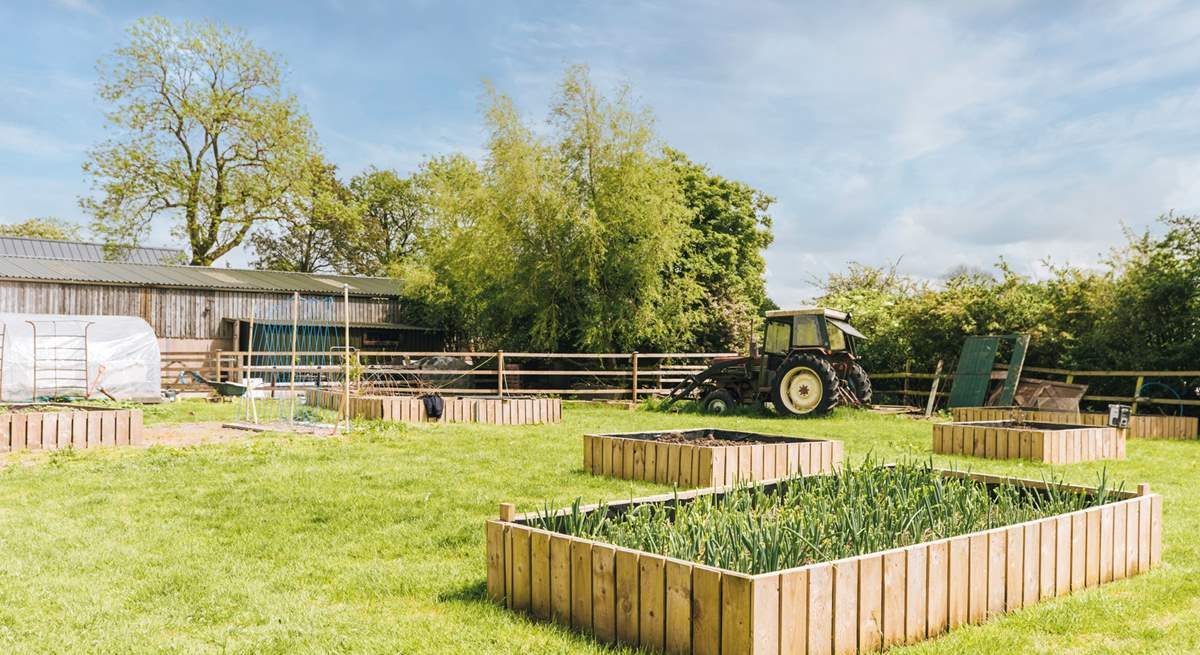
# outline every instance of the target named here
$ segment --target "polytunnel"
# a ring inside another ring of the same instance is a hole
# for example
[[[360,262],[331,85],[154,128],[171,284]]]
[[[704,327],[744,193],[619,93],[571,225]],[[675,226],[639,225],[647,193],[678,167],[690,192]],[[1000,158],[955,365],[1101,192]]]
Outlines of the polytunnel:
[[[0,313],[0,402],[26,402],[66,397],[154,402],[161,400],[160,351],[156,336],[149,324],[140,318],[130,316],[52,315]]]

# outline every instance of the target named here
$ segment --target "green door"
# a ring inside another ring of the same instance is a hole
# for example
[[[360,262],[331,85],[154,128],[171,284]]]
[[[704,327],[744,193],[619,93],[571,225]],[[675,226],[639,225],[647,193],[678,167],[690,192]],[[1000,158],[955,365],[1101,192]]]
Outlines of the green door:
[[[990,378],[1000,341],[998,336],[970,336],[965,339],[954,376],[948,407],[978,407],[984,404],[990,383]]]

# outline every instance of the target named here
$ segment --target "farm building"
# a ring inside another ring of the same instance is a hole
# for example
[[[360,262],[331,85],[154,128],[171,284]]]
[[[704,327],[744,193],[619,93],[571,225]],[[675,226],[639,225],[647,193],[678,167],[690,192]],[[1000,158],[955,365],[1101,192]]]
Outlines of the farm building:
[[[178,250],[139,248],[126,253],[124,262],[106,261],[100,245],[40,239],[0,238],[0,312],[73,315],[124,315],[141,317],[155,330],[163,355],[245,349],[248,344],[248,324],[252,315],[260,322],[290,320],[294,293],[301,294],[299,322],[303,325],[341,325],[343,284],[348,286],[352,346],[372,350],[442,350],[444,337],[437,331],[407,323],[398,283],[392,279],[173,265],[161,262],[177,260]]]

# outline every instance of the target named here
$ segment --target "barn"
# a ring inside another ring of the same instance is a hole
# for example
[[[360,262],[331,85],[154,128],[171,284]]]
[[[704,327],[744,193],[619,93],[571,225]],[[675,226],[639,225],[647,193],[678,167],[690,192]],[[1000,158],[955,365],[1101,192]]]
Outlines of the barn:
[[[149,323],[157,336],[164,359],[176,354],[240,350],[248,346],[248,324],[252,316],[261,323],[290,319],[295,295],[300,294],[299,317],[300,325],[340,325],[343,320],[343,288],[348,288],[351,345],[361,350],[442,351],[445,339],[439,331],[410,324],[396,279],[189,266],[167,263],[182,259],[179,251],[157,248],[136,248],[122,254],[122,261],[106,261],[103,247],[97,244],[3,236],[0,240],[0,311],[36,314],[137,316]]]

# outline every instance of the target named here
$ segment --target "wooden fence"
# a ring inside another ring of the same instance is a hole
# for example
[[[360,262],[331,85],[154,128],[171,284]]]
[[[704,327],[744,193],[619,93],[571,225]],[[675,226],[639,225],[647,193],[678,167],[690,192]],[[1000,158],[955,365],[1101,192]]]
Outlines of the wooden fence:
[[[514,610],[590,633],[603,642],[620,642],[655,652],[710,654],[877,653],[888,646],[919,642],[967,624],[976,624],[1038,602],[1143,573],[1160,564],[1162,548],[1162,498],[1141,484],[1137,493],[1117,492],[1117,501],[1076,512],[891,550],[756,575],[750,575],[534,528],[509,505],[501,505],[501,519],[486,521],[487,596]],[[623,512],[639,504],[682,502],[724,490],[704,489],[609,504],[609,512]],[[967,476],[985,483],[1046,487],[1037,481],[943,471],[944,475]]]
[[[240,381],[248,377],[264,379],[266,392],[287,389],[294,369],[298,387],[332,383],[340,384],[345,375],[347,355],[350,359],[351,387],[360,393],[399,395],[436,391],[441,394],[465,395],[548,394],[603,398],[631,398],[668,393],[685,375],[704,369],[709,360],[732,353],[553,353],[493,351],[451,352],[350,351],[295,353],[297,364],[293,370],[290,352],[219,351],[215,353],[193,352],[163,353],[162,360],[162,380],[164,387],[185,391],[204,391],[205,386],[178,380],[182,371],[194,371],[213,380]],[[414,368],[419,360],[432,357],[455,358],[465,362],[465,366],[450,369]]]
[[[1133,382],[1131,395],[1084,395],[1083,402],[1131,404],[1135,413],[1141,403],[1177,409],[1181,407],[1200,407],[1200,400],[1169,398],[1155,398],[1139,394],[1147,380],[1164,379],[1182,379],[1200,378],[1200,371],[1194,370],[1166,371],[1146,370],[1142,371],[1130,370],[1105,371],[1093,370],[1076,370],[1027,366],[1023,368],[1023,375],[1030,374],[1060,378],[1067,383],[1078,383],[1091,379],[1132,378]],[[937,398],[948,398],[949,383],[953,380],[953,373],[928,373],[905,371],[870,374],[872,381],[899,381],[900,389],[891,389],[876,385],[875,393],[896,395],[906,399],[911,397],[928,398],[934,379],[939,381],[939,389],[936,393]]]
[[[137,409],[111,409],[74,406],[62,406],[61,411],[19,411],[0,413],[0,451],[39,450],[51,450],[71,447],[77,449],[105,446],[138,445],[142,442],[143,412]]]

